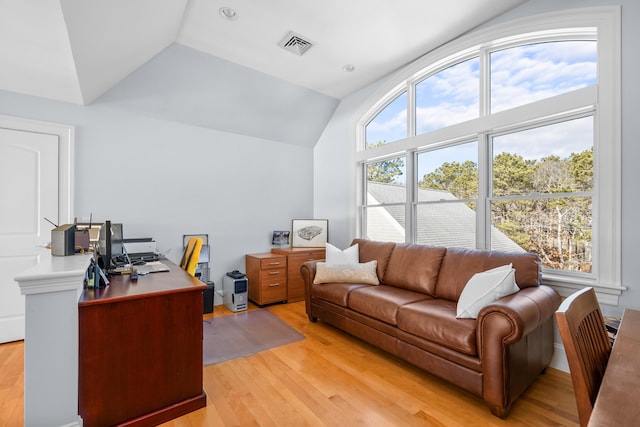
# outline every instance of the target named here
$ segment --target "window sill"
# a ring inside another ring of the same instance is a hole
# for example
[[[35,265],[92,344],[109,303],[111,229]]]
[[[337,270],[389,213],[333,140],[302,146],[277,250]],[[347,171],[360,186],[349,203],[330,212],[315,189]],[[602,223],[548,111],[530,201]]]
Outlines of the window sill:
[[[542,282],[546,285],[548,285],[555,289],[562,297],[566,297],[583,288],[589,286],[594,288],[600,303],[614,306],[618,306],[619,302],[619,298],[623,291],[627,290],[625,286],[599,283],[594,280],[572,277],[567,277],[550,274],[543,274]]]

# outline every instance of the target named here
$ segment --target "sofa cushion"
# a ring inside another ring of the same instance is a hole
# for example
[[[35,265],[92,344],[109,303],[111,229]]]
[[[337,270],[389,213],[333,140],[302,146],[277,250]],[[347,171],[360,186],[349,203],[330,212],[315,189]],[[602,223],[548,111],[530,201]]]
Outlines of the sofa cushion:
[[[485,271],[511,262],[515,270],[515,280],[521,290],[526,287],[539,286],[540,276],[540,263],[537,254],[525,252],[520,253],[514,252],[489,251],[459,248],[448,248],[442,263],[438,279],[435,296],[457,302],[466,284],[475,273]]]
[[[358,244],[359,248],[359,261],[365,263],[373,260],[377,260],[377,275],[380,280],[384,276],[391,254],[396,244],[392,242],[380,242],[363,239],[353,239],[352,245]]]
[[[329,284],[311,285],[311,298],[321,299],[343,307],[348,307],[348,300],[350,292],[361,287],[372,286],[370,285],[351,283],[333,283]]]
[[[348,307],[353,310],[392,325],[397,325],[397,313],[400,306],[429,298],[427,295],[390,286],[380,285],[382,286],[368,286],[355,289],[349,294],[348,303]]]
[[[316,265],[316,272],[313,283],[316,284],[322,284],[335,282],[352,283],[360,283],[374,285],[378,285],[379,281],[376,272],[377,261],[376,260],[365,263],[347,264],[342,264],[330,265],[324,262],[318,262]]]
[[[457,304],[457,318],[476,318],[480,310],[487,305],[505,296],[507,296],[519,291],[519,289],[515,282],[515,271],[512,267],[512,263],[506,265],[482,272],[474,274],[467,283],[461,294]]]
[[[454,302],[442,299],[430,299],[405,305],[399,308],[397,318],[397,324],[399,329],[427,340],[457,351],[473,356],[477,355],[476,334],[477,321],[473,319],[456,319],[456,306]]]
[[[359,263],[359,245],[357,244],[351,246],[343,250],[340,249],[329,243],[326,243],[325,252],[325,260],[328,265],[347,264],[355,264]]]
[[[381,281],[385,284],[409,290],[426,294],[434,297],[441,263],[446,251],[446,248],[412,244],[397,244],[391,255],[387,269],[384,276]]]

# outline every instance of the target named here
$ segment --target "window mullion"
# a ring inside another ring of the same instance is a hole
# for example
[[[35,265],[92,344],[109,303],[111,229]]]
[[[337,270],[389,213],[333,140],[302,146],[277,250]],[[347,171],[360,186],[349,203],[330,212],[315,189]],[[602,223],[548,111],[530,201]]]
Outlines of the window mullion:
[[[479,116],[484,117],[490,115],[490,62],[489,51],[486,49],[480,49],[479,54],[479,86]]]
[[[360,210],[359,223],[357,223],[358,235],[361,236],[366,236],[367,210],[368,203],[367,202],[367,195],[368,191],[367,184],[367,176],[366,172],[367,168],[367,164],[362,162],[359,166],[360,170],[358,175],[360,178],[358,184],[358,188],[360,188]]]
[[[405,242],[415,243],[417,238],[415,214],[417,197],[417,186],[418,181],[416,163],[416,157],[417,155],[415,150],[407,151],[406,158],[406,189],[405,212]]]
[[[416,240],[415,201],[417,197],[417,174],[415,166],[416,162],[416,149],[406,151],[406,188],[405,211],[405,242],[409,242],[414,243]],[[410,81],[407,85],[407,134],[409,138],[414,137],[416,133],[416,102],[415,85]]]
[[[476,208],[476,246],[480,249],[485,249],[489,248],[490,239],[491,219],[490,188],[491,182],[490,175],[492,154],[488,136],[486,133],[478,134],[478,202]]]
[[[415,136],[416,132],[416,101],[415,84],[411,83],[408,83],[406,91],[407,91],[407,135],[409,138]]]
[[[489,198],[490,190],[491,152],[488,135],[485,133],[479,133],[478,138],[478,202],[476,206],[476,247],[480,249],[486,249],[490,247],[491,214],[490,213],[491,206]],[[489,51],[485,48],[481,48],[479,52],[479,64],[480,68],[479,89],[479,113],[480,117],[485,117],[490,115],[490,62]]]

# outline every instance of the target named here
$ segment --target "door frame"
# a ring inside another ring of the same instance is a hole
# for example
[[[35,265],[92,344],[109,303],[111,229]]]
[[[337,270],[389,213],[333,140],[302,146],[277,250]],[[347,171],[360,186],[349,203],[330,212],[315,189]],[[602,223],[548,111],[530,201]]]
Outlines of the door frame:
[[[0,127],[21,131],[57,135],[59,143],[58,170],[58,182],[59,186],[58,199],[58,224],[73,223],[74,219],[74,192],[75,132],[74,127],[70,125],[48,122],[25,118],[0,115]]]
[[[57,137],[58,144],[57,173],[58,177],[57,220],[59,224],[73,223],[74,214],[74,127],[69,125],[52,123],[24,118],[0,115],[0,128],[6,129],[16,132],[24,132],[30,134],[42,134]],[[24,339],[26,332],[26,306],[24,311],[20,312],[1,325],[5,328],[0,339],[0,343],[7,339],[14,340]],[[33,254],[36,260],[40,261],[45,251]]]

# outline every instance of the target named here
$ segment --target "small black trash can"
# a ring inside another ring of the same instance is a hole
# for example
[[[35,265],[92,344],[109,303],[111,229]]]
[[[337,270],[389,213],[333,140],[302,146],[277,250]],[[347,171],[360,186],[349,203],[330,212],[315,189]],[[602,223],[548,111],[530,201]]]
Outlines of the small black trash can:
[[[213,281],[204,282],[208,286],[203,292],[203,314],[212,313],[214,310],[214,298],[215,286]]]

